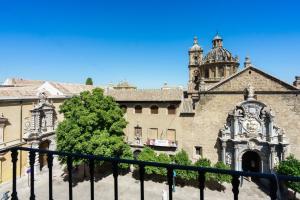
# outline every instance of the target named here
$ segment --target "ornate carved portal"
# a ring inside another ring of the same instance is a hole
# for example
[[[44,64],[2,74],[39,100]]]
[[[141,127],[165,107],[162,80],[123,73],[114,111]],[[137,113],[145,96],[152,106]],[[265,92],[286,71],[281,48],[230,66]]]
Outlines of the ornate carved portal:
[[[257,171],[258,168],[260,172],[268,172],[274,168],[279,161],[285,158],[288,145],[284,130],[276,126],[274,122],[274,114],[271,108],[267,106],[263,103],[258,101],[254,98],[254,89],[250,84],[247,89],[247,100],[244,101],[238,104],[232,112],[228,114],[227,122],[222,130],[221,128],[219,138],[221,145],[221,160],[225,163],[232,166],[233,169],[238,170],[242,170]],[[253,157],[252,161],[250,155],[258,155]],[[245,162],[253,162],[252,165],[248,163]],[[251,166],[246,169],[245,166]],[[250,170],[254,168],[257,170]]]
[[[45,143],[47,143],[47,149],[55,150],[55,140],[56,118],[55,108],[53,104],[49,102],[45,93],[41,93],[39,96],[39,100],[37,104],[36,103],[31,111],[31,117],[26,119],[25,120],[25,127],[23,139],[29,144],[31,148],[36,148],[45,149]],[[35,167],[37,171],[40,170],[40,163],[42,167],[44,164],[44,159],[37,154],[36,153],[35,162]]]
[[[29,119],[25,120],[25,133],[24,138],[26,141],[39,140],[40,140],[49,135],[54,134],[56,118],[54,105],[48,101],[47,96],[43,93],[42,92],[39,96],[39,100],[37,104],[35,104],[33,109],[29,112],[31,112],[31,119]]]

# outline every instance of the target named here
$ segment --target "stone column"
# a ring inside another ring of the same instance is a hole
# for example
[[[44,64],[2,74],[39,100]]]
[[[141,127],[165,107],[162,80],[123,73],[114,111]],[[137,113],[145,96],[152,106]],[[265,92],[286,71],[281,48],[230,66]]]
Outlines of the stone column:
[[[273,169],[274,168],[274,164],[275,160],[274,162],[276,150],[275,152],[275,146],[271,146],[270,149],[270,169]]]
[[[238,156],[239,151],[239,147],[238,146],[237,147],[235,143],[234,150],[234,158],[235,168],[234,168],[237,172],[239,169],[240,162]]]
[[[36,153],[34,167],[35,173],[41,172],[40,171],[40,166],[39,157],[39,153]],[[41,144],[37,141],[33,141],[35,142],[31,142],[30,146],[32,147],[30,148],[39,149],[39,144]],[[30,154],[28,152],[28,161],[27,163],[28,167],[30,166],[29,161],[30,160],[29,157]]]
[[[53,113],[54,113],[53,110],[48,110],[50,111],[45,112],[47,121],[46,126],[47,124],[47,131],[52,131],[54,130],[54,126]]]
[[[222,160],[225,165],[226,163],[226,141],[222,141]]]
[[[269,124],[269,141],[272,142],[273,140],[274,132],[273,127],[274,125],[273,118],[271,115],[270,117],[269,121],[270,119]]]
[[[239,129],[238,124],[237,116],[234,116],[234,135],[233,139],[235,139],[238,134]]]

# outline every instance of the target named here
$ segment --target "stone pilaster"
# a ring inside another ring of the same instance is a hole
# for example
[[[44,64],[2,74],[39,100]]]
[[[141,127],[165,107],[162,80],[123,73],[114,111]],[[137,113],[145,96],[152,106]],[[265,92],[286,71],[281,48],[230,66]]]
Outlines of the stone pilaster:
[[[240,162],[238,157],[239,153],[239,147],[235,145],[234,148],[234,166],[235,164],[234,170],[238,171],[239,170]]]
[[[222,161],[225,165],[226,163],[226,141],[222,141]]]
[[[275,155],[276,157],[275,152],[276,154],[275,146],[271,146],[270,149],[270,169],[273,169],[275,166],[274,167],[275,163]]]

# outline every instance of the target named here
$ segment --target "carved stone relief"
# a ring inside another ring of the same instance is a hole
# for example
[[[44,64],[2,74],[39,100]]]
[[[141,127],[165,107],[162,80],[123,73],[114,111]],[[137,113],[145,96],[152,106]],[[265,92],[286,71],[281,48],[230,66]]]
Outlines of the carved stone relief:
[[[254,98],[255,94],[254,87],[248,84],[247,91],[247,99],[244,101],[238,104],[232,112],[228,114],[227,122],[221,130],[220,128],[220,134],[219,139],[222,143],[222,161],[227,164],[231,164],[234,169],[239,170],[241,169],[241,152],[253,151],[260,152],[264,160],[262,161],[264,166],[268,166],[268,170],[272,169],[279,161],[285,157],[285,152],[281,149],[286,149],[288,142],[284,130],[277,126],[274,121],[275,116],[271,108],[267,106],[263,103],[258,101]],[[233,162],[228,162],[228,155],[233,155]],[[272,147],[272,153],[270,152]],[[239,148],[239,151],[235,150]]]
[[[54,135],[55,125],[56,123],[55,108],[52,103],[49,102],[45,93],[40,93],[38,103],[34,105],[34,108],[30,111],[31,113],[31,119],[27,118],[26,120],[25,118],[25,132],[24,139],[27,140],[36,140],[40,138],[42,138],[46,135],[53,133]]]

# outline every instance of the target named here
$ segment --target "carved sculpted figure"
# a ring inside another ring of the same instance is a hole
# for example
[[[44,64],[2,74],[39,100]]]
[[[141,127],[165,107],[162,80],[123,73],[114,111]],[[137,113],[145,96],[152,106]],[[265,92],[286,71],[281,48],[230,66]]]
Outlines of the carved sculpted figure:
[[[254,92],[254,87],[250,84],[249,83],[247,89],[248,95],[248,99],[254,99],[255,91]]]
[[[225,163],[228,165],[231,165],[232,163],[232,156],[230,152],[227,152],[226,155],[226,159]]]

